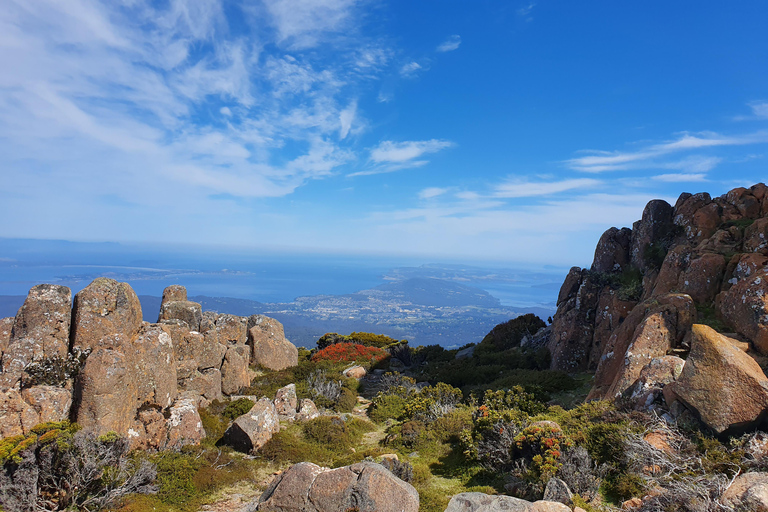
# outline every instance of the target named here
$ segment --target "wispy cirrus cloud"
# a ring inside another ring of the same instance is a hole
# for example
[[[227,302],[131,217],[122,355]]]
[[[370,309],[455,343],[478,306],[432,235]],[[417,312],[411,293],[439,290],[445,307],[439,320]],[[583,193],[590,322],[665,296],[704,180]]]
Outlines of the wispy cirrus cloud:
[[[416,75],[421,69],[422,71],[422,66],[418,63],[414,61],[404,64],[400,69],[400,74],[404,77],[412,77]]]
[[[424,189],[419,192],[418,197],[423,200],[427,200],[435,198],[443,195],[448,192],[448,188],[434,187],[429,187]]]
[[[452,35],[439,45],[437,46],[436,51],[439,52],[448,52],[456,50],[460,47],[461,43],[461,36],[453,34],[455,35]]]
[[[718,163],[712,159],[703,159],[697,160],[685,159],[675,162],[671,162],[665,157],[682,152],[726,146],[732,146],[768,143],[768,132],[761,131],[753,133],[734,136],[726,136],[711,132],[705,132],[697,134],[685,133],[675,140],[647,146],[636,151],[628,152],[588,151],[595,154],[574,158],[566,161],[566,166],[574,170],[591,173],[637,169],[668,168],[675,165],[685,166],[687,162],[702,165],[710,165]]]
[[[532,12],[536,5],[536,2],[529,2],[517,9],[517,15],[522,18],[527,22],[533,21]]]
[[[421,159],[425,155],[435,153],[454,145],[451,141],[432,139],[423,141],[404,141],[400,142],[388,141],[383,141],[370,150],[370,156],[369,160],[371,168],[349,174],[349,176],[359,176],[379,174],[397,171],[402,169],[420,167],[427,164],[427,160]]]
[[[600,180],[585,178],[569,179],[553,181],[532,181],[527,179],[514,178],[505,181],[495,186],[491,196],[499,198],[517,198],[541,196],[546,196],[576,189],[594,188],[602,184]]]

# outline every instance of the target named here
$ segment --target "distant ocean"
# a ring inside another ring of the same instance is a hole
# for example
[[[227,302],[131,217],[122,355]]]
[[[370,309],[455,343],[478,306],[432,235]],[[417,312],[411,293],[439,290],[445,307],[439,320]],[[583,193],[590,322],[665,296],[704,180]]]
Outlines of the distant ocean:
[[[393,269],[408,268],[417,275],[422,265],[447,269],[446,276],[466,268],[451,261],[443,267],[433,261],[415,258],[263,253],[235,249],[216,251],[193,248],[186,249],[117,244],[101,244],[0,239],[0,295],[25,295],[32,286],[41,283],[51,283],[69,286],[74,294],[100,275],[130,283],[138,295],[161,296],[164,288],[172,283],[186,286],[190,295],[240,298],[263,302],[291,302],[298,296],[347,294],[381,285]],[[550,268],[504,269],[468,262],[472,271],[468,279],[459,279],[465,284],[483,289],[500,300],[503,305],[525,307],[552,304],[567,269]]]

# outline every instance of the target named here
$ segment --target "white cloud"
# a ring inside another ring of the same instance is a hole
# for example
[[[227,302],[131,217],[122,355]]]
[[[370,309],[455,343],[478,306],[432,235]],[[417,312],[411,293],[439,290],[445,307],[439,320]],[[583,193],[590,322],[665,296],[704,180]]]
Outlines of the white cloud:
[[[232,116],[232,112],[230,108],[225,106],[220,109],[220,113],[228,117],[230,117]]]
[[[376,163],[403,163],[414,160],[428,153],[434,153],[454,145],[450,141],[442,140],[433,139],[424,141],[407,141],[401,142],[385,141],[381,142],[378,146],[371,150],[371,160]]]
[[[670,183],[685,182],[698,182],[707,181],[706,174],[704,173],[673,173],[671,174],[665,174],[653,176],[652,179],[658,181]]]
[[[499,198],[515,198],[530,197],[554,194],[575,189],[589,188],[593,188],[602,184],[599,180],[583,178],[581,179],[571,179],[548,182],[539,181],[539,182],[530,181],[525,179],[512,179],[496,186],[492,196]]]
[[[356,116],[357,106],[357,102],[353,101],[346,109],[342,110],[339,114],[339,121],[340,125],[339,132],[339,136],[341,139],[345,139],[349,133]]]
[[[267,12],[278,32],[278,42],[285,44],[294,49],[301,49],[316,46],[324,35],[330,33],[338,33],[349,29],[354,26],[353,19],[353,12],[358,0],[262,0]],[[255,8],[251,10],[256,20],[261,15],[261,11]]]
[[[760,119],[768,119],[768,102],[754,102],[750,104],[750,107],[754,116]]]
[[[449,38],[439,45],[436,49],[437,52],[449,52],[458,49],[461,43],[461,37],[458,35],[451,35]]]
[[[532,17],[531,14],[533,10],[536,5],[536,2],[530,2],[525,5],[517,10],[517,14],[528,22],[532,21]]]
[[[616,152],[594,151],[592,155],[574,158],[566,161],[566,165],[572,169],[584,172],[597,173],[608,171],[663,167],[670,164],[661,160],[662,157],[679,152],[723,146],[746,145],[751,144],[768,143],[768,132],[758,132],[736,136],[725,136],[709,132],[705,132],[695,135],[685,133],[676,140],[652,145],[633,152]]]
[[[418,62],[412,61],[402,66],[400,70],[400,74],[405,77],[410,77],[415,75],[422,67]]]
[[[419,192],[418,197],[423,200],[435,198],[444,194],[449,190],[445,188],[434,187],[430,187],[426,188]]]

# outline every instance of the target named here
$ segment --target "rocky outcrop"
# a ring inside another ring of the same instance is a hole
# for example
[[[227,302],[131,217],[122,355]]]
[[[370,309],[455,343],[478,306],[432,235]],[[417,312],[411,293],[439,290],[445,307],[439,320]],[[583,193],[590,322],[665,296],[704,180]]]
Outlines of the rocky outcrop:
[[[748,188],[738,188],[714,199],[708,194],[682,194],[673,207],[663,201],[651,201],[631,230],[612,228],[605,232],[598,243],[591,269],[571,268],[561,288],[547,346],[552,356],[551,368],[570,372],[596,370],[595,384],[590,398],[615,398],[621,396],[632,401],[634,407],[644,408],[656,402],[662,388],[670,383],[677,364],[660,364],[665,356],[685,356],[690,348],[687,338],[692,322],[701,321],[714,325],[723,322],[750,345],[745,347],[750,355],[754,348],[763,355],[768,354],[768,196],[764,183]],[[640,374],[647,366],[649,372],[641,381]],[[697,310],[703,315],[699,320]]]
[[[763,418],[764,413],[768,408],[768,379],[755,360],[736,347],[729,338],[719,334],[708,326],[697,324],[692,327],[691,350],[679,378],[664,388],[664,397],[669,405],[678,400],[689,409],[696,412],[703,422],[719,434],[738,432],[756,426]]]
[[[757,350],[764,354],[768,354],[768,268],[764,267],[759,270],[751,270],[747,265],[743,272],[748,276],[740,279],[726,292],[722,296],[719,302],[719,310],[724,320],[738,332],[750,339]]]
[[[247,319],[248,338],[252,351],[251,362],[272,370],[280,370],[298,365],[298,349],[285,338],[282,324],[276,320],[260,315],[253,315]]]
[[[278,432],[280,428],[278,415],[274,405],[271,400],[265,397],[261,399],[245,414],[237,418],[227,430],[224,435],[223,439],[226,444],[240,451],[247,453],[256,451],[269,441],[274,433]]]
[[[158,319],[158,323],[168,320],[179,320],[185,322],[193,331],[199,331],[202,318],[202,307],[198,302],[186,301],[174,301],[162,302],[160,312]]]
[[[686,295],[670,294],[644,302],[635,307],[620,327],[615,330],[605,347],[595,377],[595,382],[588,398],[615,398],[626,392],[638,379],[642,370],[653,360],[667,355],[669,351],[681,345],[696,318],[696,310],[690,297]]]
[[[71,316],[71,290],[63,286],[43,284],[32,288],[14,320],[7,345],[3,350],[2,369],[0,376],[0,389],[5,390],[15,386],[20,382],[24,370],[31,362],[54,357],[66,358],[68,352]]]
[[[661,398],[665,386],[677,380],[681,374],[685,361],[677,356],[669,355],[653,359],[641,370],[640,375],[633,385],[623,392],[622,397],[636,410],[645,411],[653,409],[653,404]]]
[[[380,464],[369,462],[363,462],[335,469],[324,468],[308,462],[302,462],[291,467],[276,477],[259,499],[256,510],[279,512],[325,512],[355,510],[362,512],[417,512],[419,508],[419,496],[415,489],[409,484],[399,479]]]
[[[234,346],[230,346],[227,350],[221,368],[221,388],[223,393],[228,395],[236,393],[243,388],[249,386],[250,382],[250,378],[247,355],[247,350],[239,350]]]
[[[136,336],[142,324],[142,312],[139,300],[132,288],[126,283],[120,283],[112,279],[104,278],[98,278],[77,294],[74,301],[70,339],[72,347],[87,350],[95,349],[103,338],[119,333],[123,338],[129,340]]]
[[[444,512],[494,512],[503,510],[513,512],[570,512],[571,508],[559,502],[541,500],[533,503],[522,499],[509,496],[499,495],[489,495],[477,492],[467,492],[453,496]]]

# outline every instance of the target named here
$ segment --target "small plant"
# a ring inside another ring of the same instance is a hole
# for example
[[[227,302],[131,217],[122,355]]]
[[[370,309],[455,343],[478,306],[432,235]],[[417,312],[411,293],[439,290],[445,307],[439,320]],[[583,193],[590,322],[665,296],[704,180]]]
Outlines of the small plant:
[[[91,350],[82,350],[76,348],[64,357],[57,355],[40,359],[29,363],[24,369],[22,380],[22,387],[25,388],[41,385],[46,385],[64,387],[67,381],[77,376],[81,371]]]
[[[405,408],[405,403],[406,399],[400,394],[389,394],[379,393],[372,401],[368,409],[368,415],[371,420],[377,423],[382,423],[390,419],[398,419],[403,415]]]
[[[545,483],[556,474],[561,465],[560,459],[564,449],[572,447],[573,442],[557,427],[544,423],[529,425],[519,434],[514,438],[516,455],[531,461],[531,465],[528,476],[541,482]]]
[[[236,400],[229,402],[224,409],[221,415],[229,420],[233,420],[247,413],[254,406],[254,402],[247,398],[240,398]]]

